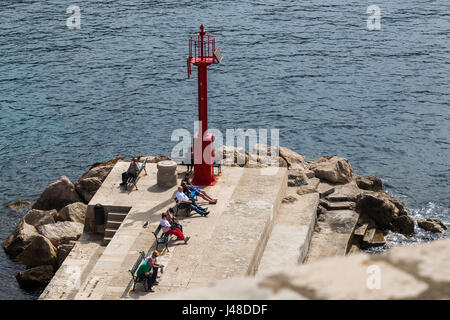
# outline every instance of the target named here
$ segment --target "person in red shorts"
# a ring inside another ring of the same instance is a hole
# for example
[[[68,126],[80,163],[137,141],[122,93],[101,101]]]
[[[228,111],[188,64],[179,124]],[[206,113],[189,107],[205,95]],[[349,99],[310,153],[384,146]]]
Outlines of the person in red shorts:
[[[161,216],[160,224],[162,228],[163,233],[175,235],[179,240],[184,240],[185,244],[189,241],[190,237],[186,236],[186,238],[183,233],[179,229],[174,226],[172,226],[168,220],[169,220],[168,214],[165,212],[166,213],[162,213],[162,218]]]

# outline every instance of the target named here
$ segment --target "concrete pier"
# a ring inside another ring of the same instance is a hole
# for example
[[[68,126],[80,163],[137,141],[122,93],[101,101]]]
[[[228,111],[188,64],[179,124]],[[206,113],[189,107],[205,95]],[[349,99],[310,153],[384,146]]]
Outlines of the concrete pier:
[[[320,200],[335,191],[334,187],[323,186],[317,178],[311,177],[306,182],[311,191],[305,194],[297,192],[299,188],[288,183],[288,170],[284,168],[249,168],[225,166],[215,185],[204,188],[218,203],[211,206],[199,197],[199,204],[208,208],[210,213],[206,218],[194,213],[189,217],[179,217],[184,234],[191,237],[187,245],[183,241],[171,240],[168,253],[161,245],[159,262],[165,265],[165,269],[159,280],[159,285],[154,287],[155,293],[146,293],[139,283],[133,292],[130,271],[141,251],[149,253],[156,248],[153,232],[159,224],[161,213],[175,205],[174,199],[178,186],[162,187],[157,184],[157,164],[147,163],[147,174],[140,177],[137,190],[120,189],[121,173],[127,170],[129,162],[119,160],[88,205],[84,233],[39,299],[156,299],[167,294],[212,284],[218,280],[276,273],[286,267],[293,267],[304,262],[311,246],[315,248],[318,243],[311,243],[317,221],[317,210]],[[95,204],[103,204],[108,217],[104,226],[95,226],[94,209]],[[341,253],[345,254],[348,239],[351,234],[346,232],[342,237]],[[177,186],[183,176],[184,168],[177,168]],[[143,227],[147,220],[149,225]]]
[[[287,168],[278,168],[274,170],[233,167],[224,167],[216,185],[204,188],[212,197],[220,199],[217,205],[209,205],[201,200],[200,204],[208,207],[211,213],[206,217],[195,214],[188,218],[180,217],[186,235],[192,236],[188,244],[175,240],[169,244],[169,252],[161,253],[160,262],[167,265],[154,294],[144,293],[138,284],[136,292],[130,292],[131,278],[129,271],[141,251],[150,252],[155,248],[155,239],[152,233],[159,223],[160,214],[175,205],[174,199],[176,187],[164,188],[157,185],[157,164],[147,164],[147,176],[141,176],[138,184],[139,190],[124,190],[119,187],[121,173],[127,169],[129,163],[121,161],[117,163],[89,204],[85,232],[42,294],[40,299],[150,299],[158,294],[197,286],[201,286],[219,279],[225,279],[239,276],[254,275],[257,271],[287,186]],[[94,206],[98,203],[102,204],[110,215],[119,212],[126,217],[104,247],[105,228],[97,228],[94,224]],[[143,228],[145,221],[149,221],[148,228]],[[179,173],[177,183],[183,177]]]

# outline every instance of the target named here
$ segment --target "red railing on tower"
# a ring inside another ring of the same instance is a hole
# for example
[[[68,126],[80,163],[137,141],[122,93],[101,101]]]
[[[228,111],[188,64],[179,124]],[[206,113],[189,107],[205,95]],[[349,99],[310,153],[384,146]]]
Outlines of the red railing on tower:
[[[215,37],[204,32],[204,27],[202,24],[200,28],[201,31],[195,35],[191,36],[189,40],[189,57],[187,61],[188,67],[188,78],[191,74],[191,63],[197,66],[201,64],[205,64],[208,65],[213,64],[220,63],[222,56],[220,52],[215,46]]]

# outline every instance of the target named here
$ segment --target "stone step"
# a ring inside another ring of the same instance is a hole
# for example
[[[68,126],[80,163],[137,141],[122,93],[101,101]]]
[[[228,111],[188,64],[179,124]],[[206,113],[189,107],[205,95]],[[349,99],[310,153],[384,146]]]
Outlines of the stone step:
[[[357,226],[357,227],[354,232],[354,235],[362,238],[366,232],[369,225],[368,223],[364,223],[362,224]]]
[[[324,198],[329,195],[333,193],[334,193],[335,189],[333,185],[327,184],[329,183],[320,182],[317,188],[317,190],[319,193],[320,194],[320,198]]]
[[[376,232],[376,228],[369,228],[365,233],[363,238],[363,242],[369,243],[372,242],[372,241],[374,237]]]
[[[353,244],[352,244],[348,253],[346,254],[349,255],[356,254],[360,252],[360,248],[357,245]]]
[[[375,228],[369,228],[364,236],[363,241],[361,244],[362,247],[366,248],[380,246],[384,245],[386,243],[384,237],[383,233]]]
[[[352,210],[354,207],[354,203],[352,202],[332,202],[322,198],[321,200],[320,198],[320,205],[321,205],[328,210]]]
[[[103,245],[107,246],[110,242],[112,239],[112,237],[104,237],[103,241]]]
[[[106,224],[106,228],[109,229],[117,230],[120,226],[122,223],[122,221],[120,221],[108,220]]]
[[[110,212],[107,215],[107,220],[110,221],[118,221],[122,222],[125,218],[127,215],[126,213],[122,213]]]
[[[117,230],[115,229],[107,229],[109,228],[105,229],[105,237],[112,238],[115,234]]]
[[[272,231],[270,235],[256,275],[263,275],[277,272],[287,267],[297,265],[304,262],[308,252],[311,239],[317,217],[316,213],[319,200],[319,195],[317,192],[303,195],[289,194],[287,195],[295,198],[295,201],[289,202],[284,202],[281,204],[279,214],[276,220]]]
[[[315,177],[315,175],[314,171],[310,170],[305,170],[305,173],[307,177],[308,178],[310,179]]]
[[[312,178],[311,178],[307,180],[308,184],[304,186],[306,186],[308,188],[317,190],[318,187],[320,183],[320,179],[314,177]]]
[[[372,240],[371,245],[376,246],[380,246],[385,244],[386,242],[383,233],[381,231],[377,230]]]
[[[356,202],[356,199],[361,192],[361,190],[359,189],[354,181],[351,181],[350,183],[344,184],[335,185],[334,187],[335,189],[333,193],[326,198],[330,199],[332,201],[349,201]]]
[[[355,202],[356,200],[356,196],[351,196],[341,195],[333,193],[325,197],[328,200],[332,202]]]
[[[306,262],[309,263],[326,257],[337,256],[344,256],[351,250],[351,246],[353,243],[352,235],[359,218],[359,214],[352,210],[332,210],[321,214],[317,222],[315,231],[312,237],[311,244]]]

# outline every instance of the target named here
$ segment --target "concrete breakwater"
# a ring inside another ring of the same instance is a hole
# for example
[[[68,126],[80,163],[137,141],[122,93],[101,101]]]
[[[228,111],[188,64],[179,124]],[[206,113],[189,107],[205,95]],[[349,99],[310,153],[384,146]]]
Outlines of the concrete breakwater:
[[[354,173],[348,159],[324,156],[308,163],[305,157],[280,146],[277,172],[270,174],[264,173],[259,144],[251,154],[242,149],[231,147],[222,147],[225,167],[217,185],[206,189],[220,199],[220,204],[211,208],[212,214],[206,220],[183,219],[183,223],[194,237],[187,247],[176,247],[161,257],[168,267],[163,283],[158,289],[162,295],[180,287],[189,288],[203,285],[214,279],[251,275],[263,275],[277,272],[282,268],[331,256],[351,254],[368,247],[382,244],[384,234],[389,230],[409,236],[414,233],[414,222],[398,199],[382,191],[382,181],[375,176],[361,177]],[[128,292],[130,279],[128,271],[140,250],[148,251],[154,248],[154,238],[150,231],[142,228],[144,221],[150,221],[149,230],[158,224],[160,212],[173,205],[173,189],[159,189],[156,185],[156,163],[168,158],[164,156],[148,157],[148,176],[141,178],[142,188],[128,192],[119,192],[120,174],[127,169],[128,163],[119,157],[105,163],[96,163],[74,184],[64,177],[49,185],[20,222],[16,229],[2,244],[8,254],[24,262],[30,268],[16,277],[23,286],[44,285],[49,284],[42,295],[41,299],[114,299],[118,298],[143,299],[154,297]],[[104,204],[112,221],[102,229],[94,226],[93,208],[96,203]],[[70,281],[75,264],[78,274],[77,287]],[[242,155],[246,162],[237,166],[236,159]],[[438,222],[428,221],[435,231]],[[178,168],[179,177],[183,175],[183,168]],[[111,264],[111,270],[105,270],[105,264]],[[242,225],[253,226],[243,231]],[[257,164],[248,162],[253,156]],[[227,264],[234,260],[233,268]]]

